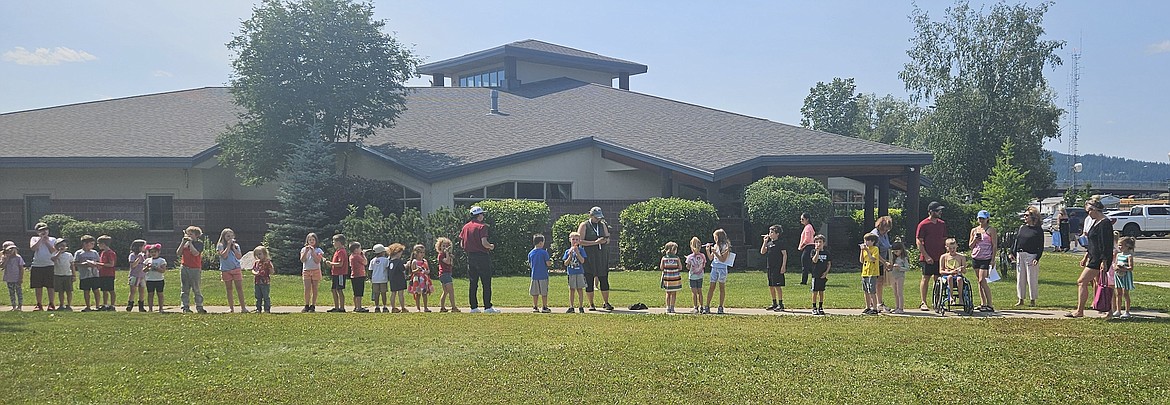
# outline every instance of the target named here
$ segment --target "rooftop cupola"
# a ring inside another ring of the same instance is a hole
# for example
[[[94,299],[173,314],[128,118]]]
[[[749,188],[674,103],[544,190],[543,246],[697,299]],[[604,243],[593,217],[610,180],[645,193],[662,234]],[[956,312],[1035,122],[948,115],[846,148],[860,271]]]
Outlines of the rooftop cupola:
[[[445,85],[446,78],[450,78],[453,87],[496,87],[504,89],[515,88],[522,84],[563,77],[587,82],[613,86],[613,80],[617,79],[619,88],[629,90],[629,76],[647,72],[647,66],[641,64],[536,40],[528,39],[453,58],[421,65],[417,73],[432,76],[432,85],[440,87]]]

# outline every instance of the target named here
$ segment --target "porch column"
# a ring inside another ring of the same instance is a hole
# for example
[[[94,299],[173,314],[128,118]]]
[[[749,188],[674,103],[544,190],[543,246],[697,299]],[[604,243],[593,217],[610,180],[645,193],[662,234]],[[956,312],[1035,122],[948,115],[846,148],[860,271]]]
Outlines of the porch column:
[[[875,189],[875,185],[872,179],[865,179],[865,188],[863,203],[864,201],[864,222],[862,225],[862,230],[864,231],[873,225],[875,221],[874,210],[875,203],[874,199]]]
[[[915,244],[916,230],[918,222],[923,218],[923,213],[919,212],[920,202],[920,166],[909,166],[906,176],[907,191],[903,209],[904,222],[906,234],[903,241],[908,244]]]
[[[878,216],[889,216],[890,184],[890,177],[886,176],[882,176],[878,183],[878,195],[877,199],[878,211]]]
[[[667,198],[673,196],[673,191],[674,187],[673,184],[672,171],[668,169],[662,169],[661,174],[661,188],[660,197]]]

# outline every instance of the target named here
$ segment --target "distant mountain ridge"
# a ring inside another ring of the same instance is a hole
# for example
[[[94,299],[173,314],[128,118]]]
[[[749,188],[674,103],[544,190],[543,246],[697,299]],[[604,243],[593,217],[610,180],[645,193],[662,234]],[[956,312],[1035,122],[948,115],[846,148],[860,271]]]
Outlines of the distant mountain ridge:
[[[1082,172],[1077,174],[1076,178],[1091,181],[1167,181],[1170,177],[1170,163],[1140,161],[1124,158],[1093,154],[1079,155],[1077,161],[1082,164]],[[1068,180],[1070,175],[1069,155],[1054,151],[1048,151],[1053,155],[1053,162],[1052,169],[1055,173],[1057,180]]]

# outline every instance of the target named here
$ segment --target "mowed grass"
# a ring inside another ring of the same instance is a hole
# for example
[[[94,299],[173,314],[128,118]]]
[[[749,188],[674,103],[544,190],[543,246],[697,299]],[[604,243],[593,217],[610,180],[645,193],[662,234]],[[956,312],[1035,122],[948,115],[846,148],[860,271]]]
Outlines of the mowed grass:
[[[1041,262],[1038,308],[1070,309],[1075,306],[1077,293],[1075,282],[1081,271],[1078,263],[1082,255],[1067,253],[1046,253]],[[664,293],[659,286],[660,273],[655,271],[610,272],[611,301],[615,306],[624,307],[640,302],[652,307],[664,307]],[[764,307],[771,303],[765,274],[759,271],[733,271],[728,278],[725,306],[731,308]],[[854,270],[848,273],[830,273],[825,299],[826,308],[864,308],[860,275]],[[502,307],[530,307],[532,303],[529,288],[530,279],[524,275],[493,278],[493,304]],[[300,276],[278,275],[273,278],[271,290],[273,306],[300,306],[304,304],[304,286]],[[1170,310],[1170,289],[1139,285],[1132,293],[1134,309]],[[799,285],[799,267],[786,274],[785,303],[787,308],[808,308],[810,301],[808,286]],[[226,292],[218,271],[205,271],[201,280],[206,305],[227,305]],[[991,284],[994,306],[998,309],[1011,309],[1017,300],[1014,274],[1009,278]],[[563,274],[553,274],[550,280],[550,307],[568,307],[567,279]],[[1140,264],[1135,273],[1135,281],[1170,281],[1170,267]],[[167,271],[165,298],[168,308],[178,308],[180,284],[178,271]],[[916,308],[919,301],[919,273],[906,273],[906,309]],[[127,272],[119,271],[116,282],[117,306],[122,310],[128,298]],[[458,277],[454,283],[456,303],[463,308],[468,307],[468,279]],[[319,284],[318,312],[332,306],[330,283],[327,278]],[[255,304],[251,274],[245,274],[243,287],[245,298],[250,307]],[[677,306],[682,309],[691,307],[690,289],[685,287],[679,294]],[[33,291],[29,289],[26,274],[25,289],[25,311],[30,310],[35,301]],[[84,302],[80,291],[74,291],[74,309],[80,309]],[[436,279],[436,292],[428,298],[436,309],[441,289]],[[886,304],[893,306],[894,302],[892,290],[888,287],[884,291]],[[352,289],[346,289],[347,305],[352,307]],[[365,306],[370,304],[369,287],[367,282]],[[705,276],[703,293],[705,298],[709,285]],[[711,305],[718,306],[718,291]],[[599,292],[595,298],[597,305],[602,304]],[[412,298],[407,296],[407,305],[413,307]],[[482,290],[477,294],[482,303]]]

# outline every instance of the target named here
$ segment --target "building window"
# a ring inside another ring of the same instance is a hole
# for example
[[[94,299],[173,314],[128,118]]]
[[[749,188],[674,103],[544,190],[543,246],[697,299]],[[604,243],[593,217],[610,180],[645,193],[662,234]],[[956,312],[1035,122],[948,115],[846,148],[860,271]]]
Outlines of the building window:
[[[854,211],[864,209],[864,193],[846,189],[830,190],[834,211],[834,216],[838,216],[851,217]]]
[[[51,200],[49,195],[25,195],[24,201],[25,226],[27,230],[32,230],[42,217],[52,213],[51,204]]]
[[[505,81],[505,74],[503,70],[497,70],[495,71],[486,72],[460,77],[459,82],[459,87],[500,87]]]
[[[519,199],[541,201],[552,199],[572,199],[572,183],[532,182],[514,182],[510,181],[455,193],[453,197],[456,205],[464,205],[476,203],[484,199]]]
[[[169,195],[149,195],[147,198],[147,231],[174,231],[173,201],[173,196]]]
[[[421,193],[417,191],[404,187],[403,186],[404,194],[403,192],[404,197],[402,198],[403,206],[404,210],[412,208],[417,210],[421,212]]]

